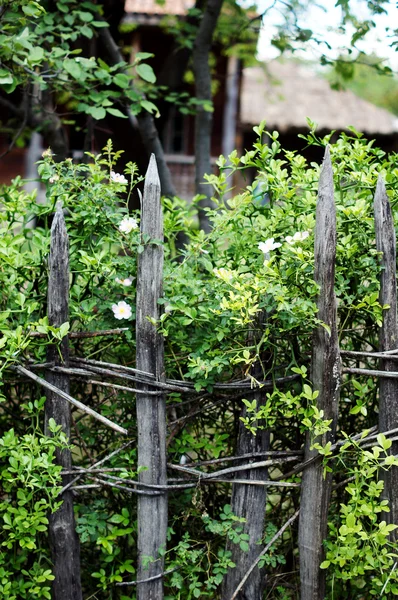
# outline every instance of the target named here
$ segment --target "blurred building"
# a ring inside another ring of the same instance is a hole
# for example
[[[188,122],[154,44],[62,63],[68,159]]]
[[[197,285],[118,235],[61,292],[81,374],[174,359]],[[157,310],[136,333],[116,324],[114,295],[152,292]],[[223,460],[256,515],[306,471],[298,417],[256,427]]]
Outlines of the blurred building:
[[[358,97],[350,91],[337,91],[331,88],[329,82],[307,66],[293,61],[274,60],[266,64],[244,70],[241,98],[240,123],[243,135],[243,147],[250,148],[257,135],[251,130],[262,120],[266,119],[266,129],[270,131],[277,130],[280,134],[280,140],[284,148],[290,150],[303,149],[307,144],[296,135],[308,133],[307,117],[317,123],[317,134],[322,137],[334,129],[338,132],[345,131],[350,126],[363,133],[370,139],[374,139],[376,144],[387,151],[398,151],[398,118],[388,111],[378,107]]]

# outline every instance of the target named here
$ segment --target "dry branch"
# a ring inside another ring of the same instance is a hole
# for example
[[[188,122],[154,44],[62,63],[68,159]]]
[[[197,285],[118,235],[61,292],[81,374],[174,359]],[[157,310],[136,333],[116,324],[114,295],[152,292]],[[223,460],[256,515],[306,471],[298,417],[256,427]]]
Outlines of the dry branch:
[[[238,594],[245,584],[250,575],[255,568],[258,564],[263,556],[265,555],[275,542],[276,540],[280,538],[289,526],[295,521],[299,514],[301,510],[297,510],[294,514],[279,530],[273,537],[267,545],[262,551],[251,566],[229,600],[234,600],[237,598]]]
[[[98,467],[106,462],[115,456],[119,453],[124,450],[134,442],[131,440],[112,452],[111,453],[95,463],[86,470],[89,471]],[[75,483],[83,477],[83,474],[76,477],[70,482],[65,486],[61,490],[59,495],[61,495]]]
[[[119,433],[127,435],[128,431],[124,428],[116,424],[85,405],[71,396],[33,373],[24,367],[20,366],[14,366],[15,370],[21,374],[26,376],[33,380],[41,386],[54,392],[59,396],[63,398],[76,407]]]
[[[398,372],[392,371],[384,371],[371,369],[359,368],[344,368],[342,372],[344,373],[348,373],[362,375],[377,377],[389,379],[398,379]]]

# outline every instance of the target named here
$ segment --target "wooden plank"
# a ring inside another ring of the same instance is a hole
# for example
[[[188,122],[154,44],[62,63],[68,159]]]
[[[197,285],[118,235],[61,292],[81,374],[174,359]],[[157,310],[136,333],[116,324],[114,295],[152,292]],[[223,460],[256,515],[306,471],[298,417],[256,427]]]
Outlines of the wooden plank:
[[[136,316],[136,334],[137,350],[136,363],[137,369],[153,374],[157,381],[165,382],[163,337],[157,332],[156,326],[149,321],[148,317],[157,320],[160,316],[160,306],[157,301],[163,294],[163,245],[152,244],[151,240],[163,240],[163,219],[160,198],[160,185],[155,157],[152,153],[146,174],[141,215],[141,234],[145,243],[144,249],[138,260]],[[167,528],[167,492],[161,495],[152,497],[142,496],[138,497],[138,580],[151,580],[137,586],[137,600],[161,600],[163,596],[163,578],[151,579],[163,572],[164,560],[159,555],[159,551],[165,548]],[[141,383],[143,392],[137,394],[138,465],[147,469],[139,474],[139,481],[148,484],[167,484],[166,459],[166,415],[164,395],[155,396],[144,393],[149,389],[147,385]],[[147,557],[154,561],[147,564]]]
[[[79,540],[76,532],[73,508],[73,491],[69,490],[62,495],[63,504],[55,513],[49,515],[49,534],[54,576],[52,595],[53,600],[82,600],[82,593],[80,579],[80,549]],[[47,309],[49,325],[57,327],[69,320],[69,246],[62,206],[58,204],[51,230],[51,241],[49,263],[48,299]],[[48,425],[50,417],[58,424],[62,426],[62,430],[69,439],[71,418],[70,403],[52,390],[46,390],[45,421],[45,434],[51,436]],[[68,366],[69,356],[68,339],[66,335],[59,346],[49,345],[47,351],[47,361],[55,364]],[[69,375],[46,371],[47,382],[69,395]],[[66,470],[70,470],[72,465],[70,449],[56,452],[56,462]],[[62,481],[64,487],[70,480],[71,476],[63,476]]]
[[[389,305],[389,309],[383,311],[383,319],[379,334],[380,351],[384,352],[396,348],[398,341],[397,299],[396,262],[396,243],[394,223],[390,204],[383,179],[379,175],[374,200],[374,207],[376,242],[377,251],[381,253],[380,258],[381,271],[379,300],[381,305]],[[383,432],[398,428],[398,379],[382,377],[379,384],[379,431]],[[384,483],[383,497],[389,500],[390,512],[383,513],[383,519],[390,523],[398,524],[398,467],[392,467],[389,471],[381,473]],[[392,360],[381,359],[379,368],[389,373],[394,371],[394,364]],[[394,441],[389,452],[396,455],[398,451],[398,442]],[[397,532],[392,532],[392,537],[397,540]]]
[[[256,560],[264,546],[259,543],[263,537],[265,516],[267,489],[266,485],[257,485],[267,479],[268,471],[264,468],[249,469],[239,474],[243,483],[234,483],[232,489],[231,505],[232,511],[236,516],[245,518],[247,522],[243,523],[243,532],[249,536],[248,543],[249,547],[248,551],[242,550],[239,545],[227,539],[226,549],[232,553],[231,560],[235,563],[236,567],[229,570],[223,579],[221,600],[229,600],[251,566]],[[250,432],[241,421],[239,427],[238,442],[236,452],[241,455],[269,450],[269,431],[258,429],[255,435]],[[265,587],[265,574],[263,569],[256,568],[251,573],[236,597],[240,600],[252,599],[261,600]],[[266,399],[266,391],[257,391],[254,397],[257,401],[257,409],[261,408]],[[242,464],[255,462],[256,458],[243,460]],[[242,417],[247,416],[246,407],[242,411]],[[251,480],[256,484],[250,485]]]
[[[267,481],[268,477],[267,461],[259,461],[254,457],[257,453],[269,451],[269,432],[264,429],[257,429],[255,434],[248,430],[241,418],[239,424],[236,454],[243,456],[252,455],[251,460],[243,459],[233,466],[219,471],[215,476],[226,474],[233,469],[234,475],[234,483],[232,487],[231,502],[232,513],[245,519],[243,525],[243,532],[249,536],[247,551],[241,549],[239,545],[227,539],[226,550],[231,552],[232,560],[236,566],[228,571],[223,580],[222,587],[221,600],[229,600],[244,579],[251,566],[257,559],[263,548],[261,541],[263,537],[267,494],[267,486],[260,484]],[[238,592],[236,597],[240,600],[263,598],[265,586],[265,576],[264,569],[255,568],[245,580],[244,584]],[[257,381],[263,378],[263,371],[271,367],[272,362],[268,352],[263,352],[260,359],[251,367],[251,374]],[[247,341],[248,346],[257,346],[260,340],[256,338],[255,329],[261,332],[265,329],[265,313],[260,313],[257,317],[253,330],[248,332]],[[256,401],[257,411],[266,403],[267,395],[265,390],[257,389],[251,399]],[[242,402],[241,416],[244,420],[248,415],[247,408]],[[253,427],[261,425],[256,422]]]
[[[338,414],[338,406],[341,366],[337,332],[337,312],[334,288],[336,245],[336,213],[334,197],[333,174],[329,148],[326,148],[323,164],[320,175],[316,216],[315,245],[315,265],[314,278],[320,288],[317,303],[318,310],[317,317],[329,327],[330,333],[322,325],[316,328],[313,338],[312,365],[311,373],[313,389],[320,392],[316,401],[318,409],[324,411],[324,419],[332,420],[330,431],[315,441],[323,445],[330,441],[334,443]],[[332,478],[329,472],[324,479],[322,462],[316,461],[303,472],[300,508],[299,535],[301,600],[321,600],[325,593],[325,571],[319,569],[324,558],[323,543],[327,533],[327,520],[332,482]],[[305,450],[305,462],[317,454],[317,450],[310,450],[311,440],[308,433]]]

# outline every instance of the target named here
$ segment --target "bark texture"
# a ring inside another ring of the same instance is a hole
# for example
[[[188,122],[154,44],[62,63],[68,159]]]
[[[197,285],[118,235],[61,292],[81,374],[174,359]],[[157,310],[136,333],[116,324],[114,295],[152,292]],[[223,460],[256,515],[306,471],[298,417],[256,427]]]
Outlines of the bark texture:
[[[264,530],[267,488],[265,486],[234,484],[232,490],[231,508],[233,513],[238,516],[247,519],[243,526],[243,532],[249,536],[249,551],[243,551],[239,546],[228,539],[226,547],[232,554],[232,561],[236,564],[235,568],[229,570],[224,579],[222,587],[222,600],[229,600],[243,578],[260,553],[263,548],[261,541]],[[258,430],[254,436],[240,421],[237,450],[237,455],[267,451],[269,447],[269,433],[265,430]],[[264,569],[255,568],[237,597],[237,600],[262,600],[265,586],[265,576]],[[239,479],[267,480],[267,468],[251,469],[246,472],[239,472]],[[252,398],[257,400],[257,409],[263,405],[265,398],[264,391],[260,391]],[[246,417],[246,407],[242,412],[242,416]],[[255,462],[257,458],[254,458],[248,462]],[[247,458],[241,464],[247,464]]]
[[[70,489],[62,495],[63,504],[56,512],[49,515],[49,533],[54,575],[52,594],[52,600],[82,600],[80,577],[80,547],[75,525],[73,506],[73,493]],[[50,325],[58,327],[63,323],[69,321],[69,269],[68,238],[62,209],[59,204],[51,229],[51,244],[49,264],[48,303],[48,317]],[[70,435],[71,412],[69,403],[55,393],[47,391],[46,395],[45,416],[45,434],[51,436],[48,425],[50,417],[58,424],[69,439]],[[52,362],[57,366],[69,366],[68,336],[62,340],[58,353],[57,346],[49,346],[47,352],[47,361]],[[47,381],[69,394],[69,375],[54,373],[47,371],[46,376]],[[70,449],[56,452],[57,463],[70,472],[72,465]],[[62,480],[63,487],[69,482],[70,477],[66,476]]]
[[[144,240],[148,239],[138,261],[136,334],[137,350],[136,365],[138,369],[155,375],[156,380],[165,381],[163,339],[148,317],[158,320],[160,316],[160,306],[157,300],[162,297],[163,257],[163,246],[152,244],[151,240],[163,240],[163,222],[160,198],[160,184],[154,155],[152,154],[146,176],[141,215],[141,231]],[[141,482],[149,484],[167,484],[166,459],[166,419],[165,396],[145,395],[147,387],[143,385],[143,392],[137,394],[138,465],[147,468],[138,476]],[[163,573],[164,561],[158,552],[166,547],[167,519],[167,492],[157,496],[138,496],[138,580],[147,579]],[[150,582],[139,584],[137,588],[137,600],[161,600],[163,596],[163,579],[159,578]],[[146,566],[146,557],[151,557],[151,562]]]
[[[383,179],[379,176],[374,201],[374,206],[376,241],[377,250],[381,253],[380,260],[381,268],[379,302],[390,307],[383,312],[383,319],[379,335],[380,352],[396,349],[398,342],[396,256],[396,244],[395,231],[391,208]],[[398,427],[398,380],[381,377],[379,381],[379,432],[387,431]],[[390,511],[382,514],[383,518],[387,523],[398,524],[398,468],[394,466],[388,471],[382,471],[381,475],[384,481],[384,488],[383,497],[389,500]],[[380,369],[384,371],[395,371],[394,362],[382,359],[380,363]],[[394,455],[398,455],[398,442],[394,441],[389,452]],[[397,532],[392,532],[391,537],[396,540]]]
[[[341,370],[337,331],[337,309],[334,289],[336,245],[336,212],[334,198],[333,174],[329,148],[327,147],[320,176],[316,217],[315,246],[315,281],[320,287],[317,303],[318,309],[317,317],[329,327],[330,333],[322,326],[318,326],[313,337],[312,372],[313,390],[320,392],[316,401],[318,409],[324,411],[324,420],[331,420],[330,431],[314,441],[323,445],[330,441],[334,442],[337,424],[340,377]],[[331,472],[324,479],[322,462],[317,461],[303,472],[300,508],[299,538],[301,595],[301,600],[323,600],[325,592],[325,572],[319,568],[324,558],[323,542],[327,533],[327,520],[332,482]],[[311,450],[311,436],[307,435],[305,451],[305,461],[318,454],[317,450]]]
[[[214,32],[221,9],[224,0],[208,0],[198,31],[195,41],[193,55],[193,64],[195,79],[196,99],[211,102],[212,98],[211,89],[211,74],[209,62],[209,58]],[[210,223],[203,209],[207,207],[214,207],[211,197],[211,188],[204,180],[204,174],[211,174],[211,144],[212,122],[212,113],[199,106],[197,112],[195,120],[195,193],[206,196],[200,203],[201,209],[199,213],[200,226],[205,232],[210,232]]]

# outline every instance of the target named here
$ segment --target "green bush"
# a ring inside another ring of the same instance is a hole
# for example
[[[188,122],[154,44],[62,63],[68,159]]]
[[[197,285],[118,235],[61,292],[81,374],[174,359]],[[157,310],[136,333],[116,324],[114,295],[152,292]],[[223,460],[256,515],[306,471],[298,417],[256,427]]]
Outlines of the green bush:
[[[168,377],[193,381],[199,396],[189,402],[178,393],[168,395],[169,435],[169,460],[177,464],[183,455],[200,462],[234,454],[242,407],[246,405],[245,425],[254,432],[258,426],[271,428],[273,450],[298,450],[308,429],[315,436],[329,427],[316,407],[309,377],[312,332],[319,323],[316,317],[317,286],[313,282],[313,233],[320,166],[280,147],[277,132],[266,134],[264,123],[257,128],[258,142],[240,158],[236,152],[218,161],[219,174],[208,176],[217,208],[208,212],[214,228],[208,236],[196,229],[196,198],[188,208],[178,198],[163,200],[165,228],[164,311],[157,325],[165,337],[165,358]],[[132,366],[135,360],[134,319],[135,315],[136,257],[148,243],[139,233],[139,213],[127,210],[132,191],[139,180],[135,165],[129,164],[123,176],[115,173],[118,156],[109,142],[101,156],[88,155],[88,163],[77,165],[69,160],[56,165],[47,151],[38,169],[47,189],[46,203],[37,205],[34,195],[24,194],[20,178],[3,190],[3,207],[0,216],[0,290],[2,403],[0,417],[3,432],[14,426],[13,441],[16,453],[26,453],[26,406],[40,399],[39,390],[16,379],[11,367],[19,361],[44,362],[46,345],[60,340],[69,327],[51,328],[46,319],[47,267],[51,218],[57,202],[62,201],[70,240],[71,295],[69,328],[70,332],[128,327],[125,334],[111,338],[71,339],[72,353]],[[378,301],[379,267],[375,242],[372,201],[378,174],[383,174],[395,214],[398,178],[395,156],[388,157],[355,131],[342,135],[330,147],[334,170],[338,236],[336,278],[341,347],[350,350],[377,348],[378,330],[383,310]],[[326,563],[331,599],[347,597],[344,590],[350,589],[350,598],[396,593],[395,546],[388,540],[389,528],[360,510],[366,505],[376,514],[381,506],[379,472],[383,467],[383,439],[373,449],[349,451],[346,445],[338,460],[330,461],[330,449],[322,448],[326,465],[339,481],[353,475],[355,483],[340,487],[333,493]],[[166,589],[169,598],[217,597],[220,582],[231,561],[224,544],[228,535],[245,548],[240,526],[225,510],[230,501],[230,485],[215,484],[170,495],[170,526],[166,562]],[[114,583],[135,579],[136,505],[129,494],[117,488],[84,488],[77,490],[76,514],[82,549],[82,575],[85,592],[104,600],[128,597]],[[57,494],[47,497],[48,473],[38,484],[46,504],[29,498],[33,530],[30,538],[44,558],[22,570],[26,547],[20,545],[18,564],[21,574],[4,593],[25,597],[12,586],[19,584],[30,597],[46,597],[45,579],[51,579],[43,515]],[[338,435],[351,436],[376,424],[377,382],[373,379],[345,377],[342,388]],[[133,395],[72,379],[70,393],[132,431],[136,421]],[[272,598],[294,597],[298,579],[295,531],[278,540],[265,561]],[[71,440],[74,464],[85,467],[117,448],[120,442],[111,431],[77,413]],[[260,410],[249,395],[223,393],[213,389],[215,383],[251,377],[253,365],[260,365],[259,380],[295,374],[298,378],[288,387],[269,392]],[[284,488],[268,495],[266,540],[291,514],[299,499],[297,488]],[[126,479],[136,477],[136,451],[134,442],[108,462],[106,467],[123,469],[116,476]],[[233,179],[255,171],[254,181],[228,200],[224,199]],[[55,485],[59,471],[52,463],[54,439],[46,440],[34,429],[35,444],[44,444]],[[2,555],[7,582],[18,567],[7,544]],[[10,509],[23,500],[12,487],[6,488],[3,503]],[[321,140],[312,129],[306,143],[318,146],[320,161],[330,136]],[[176,250],[176,238],[184,230],[190,242],[183,251]],[[19,486],[26,474],[21,461],[13,485]],[[4,543],[14,545],[11,530],[4,532]],[[360,570],[366,556],[366,577]],[[300,482],[298,474],[287,481]],[[270,476],[281,474],[271,467]],[[359,533],[366,528],[367,540]]]

